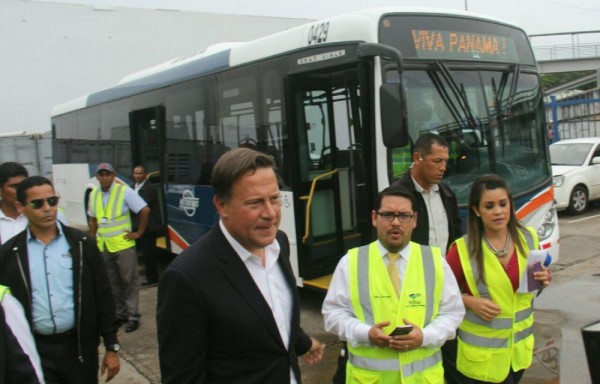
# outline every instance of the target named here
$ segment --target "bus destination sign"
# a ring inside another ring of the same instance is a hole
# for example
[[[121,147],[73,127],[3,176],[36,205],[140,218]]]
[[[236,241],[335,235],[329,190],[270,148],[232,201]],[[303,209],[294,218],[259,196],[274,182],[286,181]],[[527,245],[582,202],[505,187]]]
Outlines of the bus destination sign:
[[[433,59],[443,59],[495,61],[515,61],[518,57],[515,41],[511,38],[495,35],[465,32],[413,29],[411,32],[415,51],[418,58]]]

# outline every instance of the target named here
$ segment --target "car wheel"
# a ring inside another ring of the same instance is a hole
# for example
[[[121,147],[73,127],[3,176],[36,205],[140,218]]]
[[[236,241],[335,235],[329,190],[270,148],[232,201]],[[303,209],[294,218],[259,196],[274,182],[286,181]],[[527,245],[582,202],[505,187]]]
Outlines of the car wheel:
[[[587,191],[583,186],[577,185],[573,190],[571,194],[569,204],[568,211],[572,214],[580,214],[584,212],[587,208],[588,204],[588,196]]]

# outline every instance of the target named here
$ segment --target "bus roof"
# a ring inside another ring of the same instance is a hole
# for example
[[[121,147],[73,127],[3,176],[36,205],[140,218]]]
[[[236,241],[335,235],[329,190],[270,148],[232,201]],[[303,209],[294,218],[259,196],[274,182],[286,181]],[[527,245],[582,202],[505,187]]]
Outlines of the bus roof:
[[[328,22],[327,43],[334,43],[354,41],[377,42],[378,24],[381,17],[387,14],[417,14],[459,16],[494,22],[519,28],[510,23],[464,11],[417,7],[385,7],[362,10],[309,23],[245,43],[221,43],[210,46],[201,51],[160,64],[126,76],[117,85],[67,102],[54,107],[51,113],[52,117],[160,88],[247,63],[310,46],[308,39],[310,29],[321,23]]]

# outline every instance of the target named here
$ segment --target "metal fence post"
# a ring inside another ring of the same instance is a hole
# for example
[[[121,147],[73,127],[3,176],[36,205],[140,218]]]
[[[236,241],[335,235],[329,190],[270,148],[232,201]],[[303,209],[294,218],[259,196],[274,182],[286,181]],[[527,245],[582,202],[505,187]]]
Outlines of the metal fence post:
[[[552,116],[552,120],[553,128],[552,126],[553,134],[552,141],[553,143],[559,141],[560,141],[560,135],[558,127],[558,115],[557,111],[558,107],[556,96],[552,95],[550,96],[551,100]]]

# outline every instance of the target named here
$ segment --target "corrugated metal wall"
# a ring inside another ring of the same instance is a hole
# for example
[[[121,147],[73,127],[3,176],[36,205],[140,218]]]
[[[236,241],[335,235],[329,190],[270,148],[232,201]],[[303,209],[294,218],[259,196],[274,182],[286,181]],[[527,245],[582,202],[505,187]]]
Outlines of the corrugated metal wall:
[[[12,136],[0,136],[0,163],[10,161],[14,161],[23,164],[27,169],[30,175],[39,175],[52,179],[52,155],[51,134],[49,132],[41,134],[24,134]]]

